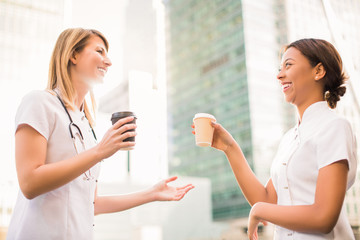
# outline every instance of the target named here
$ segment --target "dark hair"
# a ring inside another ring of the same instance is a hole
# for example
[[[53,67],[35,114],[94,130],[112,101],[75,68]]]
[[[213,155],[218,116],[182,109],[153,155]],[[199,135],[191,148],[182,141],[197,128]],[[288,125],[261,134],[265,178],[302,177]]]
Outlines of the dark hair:
[[[293,47],[300,51],[310,62],[311,66],[315,67],[318,63],[322,64],[326,72],[326,73],[322,80],[324,84],[324,96],[330,108],[335,108],[337,104],[341,97],[345,94],[346,90],[344,84],[348,77],[343,70],[343,66],[341,58],[338,52],[332,44],[324,40],[320,39],[314,39],[311,38],[307,39],[301,39],[294,42],[286,46],[285,49],[286,50]]]

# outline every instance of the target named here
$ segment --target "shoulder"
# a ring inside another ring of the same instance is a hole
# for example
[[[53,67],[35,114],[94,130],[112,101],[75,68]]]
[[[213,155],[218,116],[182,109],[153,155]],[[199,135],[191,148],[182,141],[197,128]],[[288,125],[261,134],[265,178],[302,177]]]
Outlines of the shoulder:
[[[57,101],[58,101],[55,93],[47,90],[33,90],[25,95],[22,100],[21,103],[22,106],[29,106],[34,105],[38,107],[43,107],[45,106],[50,107],[57,103]]]
[[[56,96],[54,92],[51,92],[47,90],[34,90],[26,94],[23,98],[23,100],[32,101],[53,100],[52,99]]]
[[[343,130],[350,131],[352,132],[352,128],[350,123],[349,120],[344,117],[339,115],[335,112],[331,110],[329,110],[325,115],[323,121],[323,129],[329,130],[330,129],[339,130],[339,131]]]
[[[57,95],[54,95],[50,92],[46,90],[33,90],[25,95],[22,99],[20,104],[17,110],[16,118],[21,117],[25,117],[29,115],[35,115],[39,116],[48,115],[47,117],[53,112],[60,106],[61,106],[59,101],[56,96]]]
[[[329,112],[319,119],[319,124],[317,124],[317,128],[314,132],[314,138],[317,139],[318,144],[329,144],[329,140],[335,144],[343,145],[346,142],[352,145],[356,144],[355,134],[352,129],[351,123],[344,117],[339,115],[333,111],[329,111]]]

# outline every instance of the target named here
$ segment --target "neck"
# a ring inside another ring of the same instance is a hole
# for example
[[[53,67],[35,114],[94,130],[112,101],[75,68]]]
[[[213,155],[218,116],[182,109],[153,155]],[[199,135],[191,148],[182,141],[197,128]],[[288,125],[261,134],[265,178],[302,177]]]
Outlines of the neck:
[[[74,103],[76,107],[80,110],[82,105],[83,105],[85,97],[89,91],[90,90],[90,86],[81,78],[75,74],[73,74],[71,75],[75,77],[72,77],[73,86],[76,94],[75,95],[75,101]]]
[[[76,95],[75,102],[75,106],[80,110],[82,105],[83,105],[85,97],[89,90],[87,88],[86,90],[82,89],[76,89],[75,87]]]
[[[311,105],[317,102],[324,101],[324,98],[322,97],[315,97],[317,98],[313,98],[303,102],[304,103],[296,104],[298,114],[299,122],[300,123],[301,123],[303,115],[306,109]]]
[[[90,88],[88,85],[81,81],[73,81],[73,85],[76,93],[75,96],[75,102],[74,102],[76,107],[80,110],[82,105],[83,105],[85,99],[86,93],[87,95],[90,89]]]

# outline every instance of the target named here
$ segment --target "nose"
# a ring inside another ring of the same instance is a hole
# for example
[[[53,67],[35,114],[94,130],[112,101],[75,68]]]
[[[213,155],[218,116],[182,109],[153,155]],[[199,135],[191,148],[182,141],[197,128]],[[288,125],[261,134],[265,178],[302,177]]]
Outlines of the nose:
[[[112,63],[109,57],[107,55],[104,59],[104,62],[107,67],[109,67],[113,64]]]
[[[277,75],[277,79],[281,81],[284,77],[284,72],[282,68],[280,68],[278,74]]]

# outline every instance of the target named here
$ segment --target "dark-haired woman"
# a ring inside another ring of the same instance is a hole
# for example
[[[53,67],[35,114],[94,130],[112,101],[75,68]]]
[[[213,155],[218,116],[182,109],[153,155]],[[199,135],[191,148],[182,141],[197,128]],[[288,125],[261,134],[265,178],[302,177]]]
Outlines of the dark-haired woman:
[[[317,39],[302,39],[287,46],[282,57],[281,67],[277,77],[279,81],[286,100],[297,108],[298,116],[298,124],[284,135],[271,169],[271,176],[265,187],[259,181],[250,168],[239,146],[228,132],[220,124],[212,123],[215,129],[212,147],[224,151],[229,161],[241,189],[243,193],[252,207],[249,217],[248,228],[248,235],[250,239],[257,239],[257,227],[260,222],[270,222],[276,225],[274,239],[320,240],[327,239],[348,240],[355,239],[347,218],[343,203],[346,191],[354,183],[356,171],[356,141],[349,122],[332,111],[346,90],[344,85],[345,77],[340,56],[334,47],[326,41]]]

